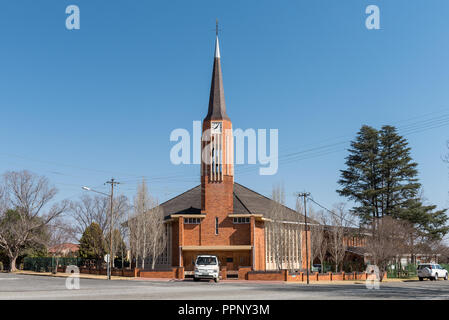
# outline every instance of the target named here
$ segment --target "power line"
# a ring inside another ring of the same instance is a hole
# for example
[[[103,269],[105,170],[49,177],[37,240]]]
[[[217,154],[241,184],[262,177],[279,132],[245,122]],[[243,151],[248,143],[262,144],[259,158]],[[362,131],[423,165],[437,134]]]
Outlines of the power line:
[[[279,164],[285,165],[291,163],[314,158],[338,152],[346,151],[346,148],[337,147],[341,145],[350,143],[350,139],[346,141],[342,141],[335,143],[313,148],[298,152],[293,153],[279,157]],[[401,127],[397,127],[400,134],[405,136],[449,125],[449,113],[444,115],[421,121]],[[247,164],[241,169],[236,168],[235,172],[239,174],[250,173],[260,168],[255,166],[249,167],[250,165]]]
[[[125,183],[130,183],[137,182],[143,177],[155,183],[160,182],[167,183],[188,182],[193,182],[199,180],[199,174],[187,175],[183,173],[168,175],[149,175],[145,176],[128,173],[121,173],[114,171],[110,171],[76,166],[69,164],[51,161],[47,161],[21,155],[6,153],[0,153],[0,155],[24,159],[25,160],[68,167],[81,170],[103,173],[108,173],[121,174],[132,178],[121,180]],[[340,145],[348,144],[351,140],[345,140],[330,144],[309,148],[305,150],[290,153],[279,156],[279,164],[285,165],[296,162],[313,158],[320,157],[334,153],[347,150]],[[409,135],[449,125],[449,114],[444,114],[396,127],[402,135]],[[246,164],[234,171],[238,174],[243,175],[251,173],[260,167]],[[407,121],[429,115],[441,112],[436,111],[405,120]],[[69,174],[58,172],[53,172],[54,174],[66,176],[75,176]]]
[[[339,219],[340,219],[344,220],[350,224],[354,225],[355,227],[359,228],[360,226],[351,221],[346,219],[343,217],[332,211],[326,207],[320,204],[313,199],[309,196],[307,196],[307,200],[308,199],[323,209],[327,211],[335,216]]]

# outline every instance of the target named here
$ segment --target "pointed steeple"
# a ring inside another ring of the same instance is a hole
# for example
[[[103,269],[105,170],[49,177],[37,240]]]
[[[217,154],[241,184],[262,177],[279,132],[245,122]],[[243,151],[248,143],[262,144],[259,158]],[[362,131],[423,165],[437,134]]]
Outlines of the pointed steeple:
[[[222,75],[220,60],[220,53],[218,35],[217,35],[216,39],[214,60],[212,78],[209,104],[208,113],[205,120],[224,120],[222,119],[230,120],[226,113],[226,108],[224,94]]]
[[[216,38],[215,53],[215,54],[214,58],[218,58],[219,60],[220,56],[219,42],[218,35]]]

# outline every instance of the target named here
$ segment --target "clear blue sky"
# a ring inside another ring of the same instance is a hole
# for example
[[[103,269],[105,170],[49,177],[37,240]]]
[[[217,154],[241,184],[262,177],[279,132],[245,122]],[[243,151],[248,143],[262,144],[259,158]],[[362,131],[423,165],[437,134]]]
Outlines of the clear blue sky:
[[[0,171],[26,169],[49,177],[60,191],[58,198],[76,199],[83,192],[80,187],[84,184],[107,192],[103,183],[113,176],[123,183],[118,190],[132,198],[139,178],[146,175],[151,190],[162,202],[199,183],[199,166],[174,166],[169,162],[170,132],[176,128],[191,128],[193,120],[202,120],[207,112],[214,48],[215,19],[219,18],[222,31],[220,37],[224,84],[228,113],[235,128],[278,128],[281,159],[278,175],[260,177],[255,169],[236,168],[236,181],[268,196],[274,183],[284,183],[289,205],[294,206],[293,192],[307,190],[318,201],[327,206],[343,200],[336,193],[339,170],[344,168],[345,149],[363,123],[377,127],[386,124],[398,125],[409,140],[427,199],[441,207],[448,207],[449,170],[440,157],[448,151],[445,145],[449,137],[449,0],[424,0],[266,1],[262,0],[228,1],[98,1],[76,0],[18,1],[2,1],[0,8],[0,108],[1,126]],[[65,7],[70,4],[77,4],[81,11],[81,30],[69,31],[65,28]],[[365,25],[365,7],[370,4],[378,5],[381,12],[381,30],[366,30]],[[285,158],[281,155],[299,152],[296,157]]]

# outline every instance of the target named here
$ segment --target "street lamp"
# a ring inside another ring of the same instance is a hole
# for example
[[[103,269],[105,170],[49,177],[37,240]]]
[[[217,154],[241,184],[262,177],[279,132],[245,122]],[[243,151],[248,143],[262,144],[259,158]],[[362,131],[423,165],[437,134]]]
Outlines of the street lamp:
[[[109,197],[112,195],[108,194],[98,191],[94,190],[89,187],[85,186],[83,186],[82,189],[88,191],[95,192],[106,196]]]
[[[89,191],[101,194],[110,198],[111,203],[110,204],[111,208],[110,213],[110,232],[109,257],[107,263],[107,276],[108,280],[111,280],[111,273],[112,265],[111,267],[112,251],[112,220],[113,214],[112,216],[113,210],[113,189],[114,179],[111,179],[112,183],[112,185],[111,194],[107,194],[99,191],[94,190],[86,186],[81,187],[84,190]]]

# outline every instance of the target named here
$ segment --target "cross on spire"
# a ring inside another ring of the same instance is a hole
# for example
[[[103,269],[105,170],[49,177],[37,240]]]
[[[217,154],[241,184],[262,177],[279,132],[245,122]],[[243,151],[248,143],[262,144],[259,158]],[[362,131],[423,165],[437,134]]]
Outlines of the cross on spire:
[[[218,38],[218,32],[222,30],[219,29],[218,20],[219,19],[216,19],[216,35]]]

